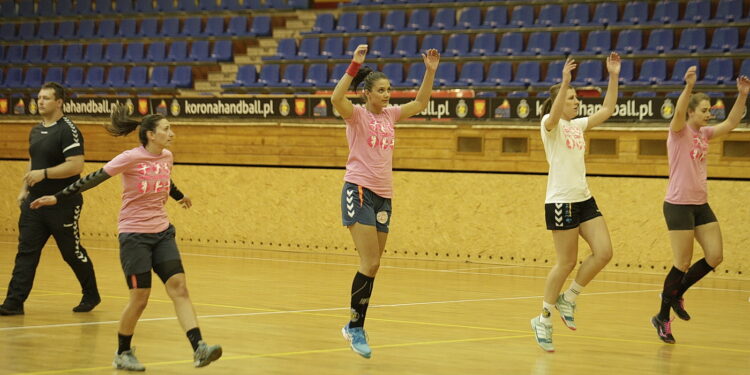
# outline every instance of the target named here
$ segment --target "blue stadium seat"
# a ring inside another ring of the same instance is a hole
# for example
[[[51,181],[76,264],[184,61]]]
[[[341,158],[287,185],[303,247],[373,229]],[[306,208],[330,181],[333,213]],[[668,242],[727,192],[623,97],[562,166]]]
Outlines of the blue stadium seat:
[[[84,56],[84,61],[88,63],[101,63],[103,62],[102,58],[103,54],[103,48],[102,44],[98,43],[87,44]]]
[[[580,62],[576,70],[576,77],[573,83],[574,85],[593,86],[599,86],[606,85],[608,82],[603,80],[603,73],[602,62],[598,60],[587,60]]]
[[[623,55],[627,54],[631,54],[640,52],[642,48],[642,30],[623,30],[618,33],[618,39],[614,50]]]
[[[570,26],[578,26],[587,25],[589,22],[589,11],[588,4],[570,4],[567,8],[564,24]]]
[[[67,45],[65,49],[64,60],[67,63],[78,63],[83,62],[83,46],[80,44],[71,44]]]
[[[740,0],[719,0],[717,7],[716,13],[712,21],[723,22],[732,22],[741,19],[743,14],[743,2]]]
[[[428,30],[430,26],[430,11],[427,9],[414,9],[411,13],[408,20],[406,27],[407,30]]]
[[[389,79],[392,87],[403,87],[403,64],[399,63],[386,63],[383,67],[382,71]]]
[[[243,65],[239,66],[235,79],[234,83],[226,84],[222,85],[222,88],[245,87],[252,86],[256,83],[257,75],[256,69],[254,65]]]
[[[188,57],[189,61],[198,62],[202,62],[213,61],[210,55],[209,42],[208,40],[196,40],[191,43],[190,50]]]
[[[0,26],[0,38],[3,40],[9,41],[16,40],[16,24],[14,23],[2,23]]]
[[[172,37],[179,36],[180,32],[179,27],[179,18],[167,18],[163,19],[161,29],[159,35],[161,37]]]
[[[136,29],[136,19],[132,18],[121,19],[119,26],[116,36],[120,38],[134,38],[137,36]]]
[[[9,63],[15,63],[19,64],[24,62],[25,58],[25,45],[10,45],[7,49],[5,56],[5,61]]]
[[[575,54],[580,50],[580,36],[578,31],[565,31],[557,35],[557,38],[553,52],[566,55]]]
[[[227,28],[227,34],[231,36],[245,36],[251,34],[248,30],[247,16],[235,16],[231,17]]]
[[[124,51],[122,43],[111,43],[106,46],[103,61],[112,63],[116,63],[123,62],[123,55]]]
[[[552,44],[552,37],[550,32],[543,31],[545,32],[534,32],[529,35],[529,37],[526,48],[521,54],[528,56],[547,55],[551,54]]]
[[[657,53],[659,54],[671,51],[674,45],[674,37],[672,29],[653,29],[650,33],[647,45],[643,52],[646,53]]]
[[[147,18],[142,20],[136,36],[142,38],[153,38],[158,37],[159,33],[158,32],[157,18]]]
[[[270,16],[255,16],[250,30],[251,35],[260,36],[271,36],[271,20]]]
[[[611,50],[611,32],[608,30],[598,30],[589,32],[587,38],[585,50],[579,53],[587,55],[607,55]]]
[[[590,24],[606,26],[616,24],[618,21],[618,11],[617,4],[608,2],[602,2],[597,4],[594,14],[590,22]]]
[[[94,8],[95,8],[93,12],[97,14],[108,14],[113,13],[112,5],[112,1],[110,0],[95,0],[94,4]]]
[[[387,58],[392,56],[393,51],[392,40],[391,36],[385,35],[387,36],[376,36],[373,41],[368,51],[368,55],[370,55],[376,58]]]
[[[132,0],[116,0],[114,9],[116,13],[121,14],[127,14],[134,13],[134,1]]]
[[[321,52],[321,56],[328,58],[334,59],[343,58],[344,56],[343,38],[339,37],[329,37],[324,40],[323,44],[323,48]]]
[[[267,86],[278,85],[280,80],[280,66],[276,64],[264,64],[261,69],[258,79],[256,83],[257,86]]]
[[[508,56],[515,55],[520,55],[523,50],[523,34],[516,32],[507,32],[502,34],[501,40],[497,52],[500,55]]]
[[[390,10],[386,15],[383,25],[383,29],[387,31],[401,31],[406,29],[406,13],[402,10]]]
[[[152,42],[149,46],[146,53],[146,61],[151,62],[162,62],[166,61],[166,46],[164,42]]]
[[[687,52],[691,53],[700,52],[704,50],[706,46],[706,34],[704,28],[691,28],[689,29],[683,29],[681,34],[679,43],[676,51],[683,52]]]
[[[192,66],[179,65],[175,68],[172,77],[170,81],[170,86],[180,88],[193,88],[193,77]]]
[[[19,17],[27,17],[29,18],[36,17],[36,14],[34,1],[20,1],[17,5],[17,13]]]
[[[228,62],[233,61],[233,48],[231,40],[219,40],[214,43],[212,52],[210,58],[216,61],[224,62]]]
[[[91,0],[76,0],[75,5],[75,12],[79,15],[85,15],[92,14],[93,10]]]
[[[460,14],[457,22],[455,26],[456,29],[460,29],[475,30],[481,28],[481,12],[480,8],[476,7],[465,7],[460,10]]]
[[[706,21],[710,18],[711,11],[711,7],[710,0],[689,0],[685,8],[684,18],[679,22],[686,23],[700,23]]]
[[[464,86],[474,86],[479,83],[484,81],[484,64],[481,62],[474,62],[466,62],[461,68],[459,77],[457,81],[457,85]]]
[[[208,17],[205,28],[202,35],[209,36],[219,36],[224,35],[225,31],[224,30],[224,17]]]
[[[3,0],[0,4],[1,8],[0,9],[0,16],[3,18],[13,18],[18,16],[16,8],[16,5],[14,0]]]
[[[739,32],[737,28],[733,27],[722,27],[714,30],[711,44],[707,51],[708,52],[728,52],[736,50],[739,44]]]
[[[276,54],[273,56],[267,57],[263,57],[262,60],[285,59],[295,59],[297,55],[297,49],[296,40],[293,38],[284,38],[279,40],[278,39]]]
[[[639,86],[658,85],[661,83],[666,80],[666,60],[662,59],[648,59],[642,62],[638,78],[629,84]]]
[[[512,64],[509,62],[495,62],[491,63],[485,79],[484,81],[473,83],[477,86],[504,86],[509,85],[512,80]]]
[[[750,77],[750,58],[746,59],[744,59],[741,64],[739,75],[743,75],[749,77]]]
[[[35,36],[36,24],[34,23],[22,23],[19,27],[17,37],[17,39],[22,40],[30,41],[34,40]]]
[[[32,67],[27,69],[22,85],[23,87],[28,88],[37,88],[42,85],[43,81],[43,75],[42,68],[36,67]]]
[[[144,51],[144,44],[139,42],[130,42],[127,46],[123,60],[126,62],[133,62],[137,63],[141,62],[145,62]]]
[[[321,58],[320,53],[320,39],[316,37],[314,38],[305,38],[301,40],[298,52],[297,53],[297,58],[302,59],[317,59]]]
[[[188,51],[187,46],[187,41],[177,40],[170,44],[168,53],[166,57],[166,61],[175,62],[182,62],[187,61],[187,55]]]
[[[72,0],[55,0],[55,11],[56,15],[63,16],[71,16],[76,14],[72,4]]]
[[[65,75],[65,80],[63,84],[64,86],[69,88],[72,87],[83,87],[84,83],[83,81],[84,77],[83,68],[75,66],[68,69]]]
[[[111,38],[115,37],[116,28],[115,19],[105,19],[98,22],[97,32],[95,37],[100,38]]]
[[[456,13],[455,8],[439,8],[436,13],[431,26],[432,30],[448,30],[456,28]]]
[[[153,5],[153,4],[152,0],[136,0],[135,9],[136,13],[152,13],[156,11]]]
[[[541,74],[541,68],[539,62],[535,61],[524,61],[519,63],[514,78],[514,80],[510,82],[510,85],[522,86],[526,86],[535,85],[539,83]]]
[[[535,21],[535,25],[544,27],[559,26],[562,22],[562,9],[561,5],[557,4],[548,4],[541,7],[539,14]]]
[[[436,72],[435,77],[434,83],[438,86],[455,86],[457,82],[456,81],[456,64],[452,62],[444,62],[439,65]]]
[[[48,68],[45,74],[44,82],[42,83],[53,82],[59,83],[63,82],[64,77],[63,72],[63,68],[61,67],[50,67],[52,68]]]
[[[171,87],[169,83],[169,68],[166,66],[157,66],[152,69],[151,74],[148,80],[147,86],[154,88],[167,88]]]
[[[462,33],[460,34],[452,34],[448,39],[446,47],[444,51],[443,50],[443,55],[448,56],[455,56],[460,57],[467,56],[469,53],[470,43],[469,34]]]
[[[199,0],[198,9],[202,11],[215,11],[220,10],[220,8],[217,4],[217,0]]]
[[[424,64],[418,63],[414,63],[409,66],[407,75],[403,82],[406,87],[419,87],[423,79],[425,73],[425,69]]]
[[[678,22],[679,18],[679,5],[678,1],[674,0],[663,0],[656,3],[649,23],[654,24],[670,24]]]
[[[57,44],[48,45],[45,52],[44,58],[44,62],[50,64],[60,63],[64,62],[64,49],[63,45]]]
[[[537,85],[547,87],[560,83],[562,80],[562,70],[564,65],[564,61],[554,61],[547,64],[545,79]]]
[[[335,86],[345,73],[347,69],[349,64],[347,63],[340,63],[335,65],[334,66],[331,74],[329,77],[329,83],[331,86]]]
[[[381,17],[380,12],[376,11],[370,11],[363,14],[361,22],[359,25],[359,30],[363,32],[378,32],[382,30],[381,25]]]
[[[644,1],[631,1],[626,4],[620,24],[627,25],[631,25],[646,24],[648,21],[648,3]]]
[[[226,10],[235,11],[240,10],[243,8],[240,4],[240,0],[222,0],[221,3],[221,9]]]
[[[285,66],[283,75],[278,85],[279,86],[296,87],[310,86],[310,84],[305,82],[304,73],[304,65],[300,64],[289,64]],[[278,86],[274,83],[269,86]]]
[[[367,37],[361,36],[357,36],[359,37],[354,37],[350,38],[346,48],[344,51],[344,54],[346,58],[351,58],[358,45],[363,44],[367,44]]]
[[[100,66],[94,66],[90,67],[86,73],[85,79],[83,83],[83,86],[91,88],[98,88],[105,87],[104,78],[104,68]]]
[[[147,81],[148,77],[148,72],[147,67],[143,66],[135,66],[130,69],[128,73],[128,77],[126,82],[126,86],[131,87],[147,87],[148,85]]]
[[[695,82],[700,85],[729,85],[733,83],[734,76],[733,67],[733,60],[730,58],[712,58],[708,63],[705,74],[702,80]]]
[[[176,0],[178,1],[176,9],[178,11],[190,13],[196,13],[200,10],[195,0]]]
[[[507,7],[503,5],[499,6],[493,6],[488,8],[483,22],[482,24],[482,28],[501,28],[506,26],[508,21],[507,16],[508,16]]]
[[[37,31],[36,39],[43,40],[50,40],[56,38],[55,31],[55,24],[52,22],[40,22],[39,27]]]
[[[678,59],[672,69],[671,78],[663,82],[666,85],[684,85],[684,77],[685,73],[689,67],[694,66],[697,68],[696,75],[700,77],[700,65],[698,60],[693,58],[681,58],[683,59]]]
[[[21,88],[23,85],[23,72],[22,68],[13,67],[8,69],[5,79],[4,86],[8,88]]]
[[[471,56],[491,56],[495,55],[496,51],[496,33],[480,33],[475,36],[472,48],[468,55]]]
[[[512,8],[509,25],[512,27],[529,27],[533,26],[534,22],[534,10],[533,6],[527,5],[518,5]]]
[[[357,13],[351,12],[345,12],[340,15],[337,22],[336,31],[343,33],[350,33],[357,32],[358,28]]]
[[[430,34],[426,35],[422,41],[420,48],[420,53],[424,53],[426,51],[430,49],[435,49],[442,54],[443,50],[443,39],[442,35],[436,34]]]
[[[201,35],[201,17],[192,17],[184,20],[184,21],[180,35],[182,36],[195,37]]]
[[[87,39],[95,37],[95,24],[94,20],[90,19],[82,19],[78,24],[76,35],[76,39]]]
[[[310,33],[331,33],[335,32],[335,18],[333,14],[329,13],[321,13],[316,16],[316,20],[314,25]]]
[[[124,66],[114,66],[109,69],[106,80],[104,81],[104,85],[111,88],[119,88],[126,87],[126,83],[125,81],[126,75]]]
[[[634,63],[632,59],[621,59],[621,65],[619,77],[619,85],[626,85],[633,81],[634,77]]]
[[[75,21],[62,21],[58,25],[56,36],[59,39],[71,39],[75,38],[76,33],[75,26]]]
[[[39,44],[31,44],[27,46],[24,61],[28,63],[34,64],[43,62],[43,45]]]
[[[400,35],[397,40],[393,52],[393,56],[400,57],[411,57],[418,56],[417,49],[417,35]]]
[[[328,81],[328,68],[326,64],[311,64],[308,68],[305,80],[305,84],[311,86],[319,88],[324,88],[331,87]]]

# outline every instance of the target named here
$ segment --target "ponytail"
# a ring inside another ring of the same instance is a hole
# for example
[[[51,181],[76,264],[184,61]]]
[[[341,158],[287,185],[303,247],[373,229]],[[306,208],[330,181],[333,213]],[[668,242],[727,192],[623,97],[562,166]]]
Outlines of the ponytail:
[[[560,83],[555,85],[551,86],[549,90],[549,97],[543,102],[542,109],[542,116],[546,115],[547,114],[551,111],[551,108],[558,94],[561,87]]]
[[[356,91],[358,87],[373,70],[370,66],[364,66],[359,69],[359,70],[353,79],[350,88],[354,91]]]
[[[142,145],[146,146],[148,142],[147,132],[150,131],[154,132],[159,121],[165,118],[163,115],[155,114],[145,116],[140,122],[129,117],[129,110],[127,106],[121,105],[117,105],[113,107],[111,115],[111,122],[104,125],[107,132],[116,137],[128,135],[140,126],[139,135],[139,139]]]

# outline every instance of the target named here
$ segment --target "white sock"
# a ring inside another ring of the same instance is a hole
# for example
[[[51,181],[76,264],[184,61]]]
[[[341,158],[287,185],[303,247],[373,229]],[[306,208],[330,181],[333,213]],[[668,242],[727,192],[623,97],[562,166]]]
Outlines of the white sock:
[[[577,297],[582,291],[584,287],[580,285],[574,281],[572,281],[572,282],[569,289],[565,291],[563,295],[564,295],[565,300],[569,302],[574,303]]]
[[[551,313],[554,306],[553,304],[550,304],[545,301],[543,301],[543,308],[542,313],[540,316],[540,320],[543,324],[547,325],[551,325],[552,324],[551,317]]]

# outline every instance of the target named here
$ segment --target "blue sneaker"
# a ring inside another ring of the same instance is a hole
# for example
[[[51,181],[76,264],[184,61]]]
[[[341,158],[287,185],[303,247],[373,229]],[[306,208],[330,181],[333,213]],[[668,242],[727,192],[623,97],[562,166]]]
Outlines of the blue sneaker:
[[[371,350],[368,344],[367,339],[367,335],[363,328],[361,327],[350,328],[348,322],[341,330],[343,337],[348,340],[353,351],[365,358],[371,358]]]

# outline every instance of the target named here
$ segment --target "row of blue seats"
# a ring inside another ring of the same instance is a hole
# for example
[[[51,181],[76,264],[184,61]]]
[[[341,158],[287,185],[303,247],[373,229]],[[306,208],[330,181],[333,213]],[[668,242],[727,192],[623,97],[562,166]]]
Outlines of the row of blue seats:
[[[607,54],[612,48],[613,31],[605,30],[598,30],[587,33],[585,47],[581,45],[581,34],[577,31],[569,31],[554,33],[541,31],[528,34],[528,40],[524,43],[525,34],[520,32],[465,34],[453,34],[447,37],[447,44],[443,35],[427,35],[421,38],[416,35],[402,35],[396,38],[389,36],[376,36],[371,39],[364,37],[351,37],[345,47],[343,37],[333,37],[322,40],[316,37],[309,37],[301,40],[298,48],[296,40],[292,38],[280,39],[274,56],[263,57],[264,60],[285,60],[350,58],[357,45],[362,44],[369,44],[368,56],[379,58],[411,58],[420,56],[421,52],[430,49],[436,49],[444,56],[452,57],[487,56],[588,55]],[[750,29],[746,32],[744,45],[740,46],[738,27],[724,27],[713,30],[712,42],[707,46],[706,28],[694,28],[683,30],[676,47],[674,33],[672,29],[661,29],[650,31],[646,47],[642,46],[643,30],[626,30],[618,32],[614,50],[620,53],[644,55],[670,53],[719,53],[732,52],[737,53],[750,52]]]
[[[514,70],[511,62],[496,62],[489,64],[485,75],[485,64],[481,62],[466,62],[458,69],[457,64],[450,62],[440,63],[435,78],[435,87],[506,87],[549,86],[560,82],[564,61],[556,61],[545,64],[535,61],[526,61],[518,64]],[[670,85],[682,85],[686,69],[691,66],[699,66],[699,85],[731,85],[734,77],[734,60],[727,58],[718,58],[707,61],[705,74],[701,74],[700,63],[697,59],[679,59],[674,65],[670,75],[667,74],[667,62],[663,59],[648,59],[644,61],[636,77],[634,60],[622,60],[619,84],[633,86]],[[235,82],[223,87],[307,87],[330,88],[334,86],[347,70],[348,64],[335,64],[329,76],[327,64],[311,64],[306,71],[303,64],[289,64],[283,67],[277,64],[264,64],[258,73],[253,65],[241,66],[238,71]],[[405,65],[400,63],[385,63],[382,68],[394,87],[419,87],[425,72],[424,63],[413,63],[408,66],[404,75]],[[581,85],[607,86],[606,68],[600,60],[580,61],[576,70],[574,83]],[[739,73],[750,76],[750,58],[742,62]],[[542,70],[546,70],[546,75],[542,79]]]
[[[73,21],[29,23],[4,23],[0,25],[0,40],[7,41],[34,41],[39,40],[113,38],[150,38],[183,37],[238,36],[270,36],[272,32],[271,16],[257,16],[252,18],[250,27],[247,16],[236,16],[229,19],[226,27],[224,17],[213,17],[206,19],[205,26],[201,17],[188,18],[183,20],[176,18],[167,18],[162,20],[160,26],[158,18],[148,18],[140,20],[129,18],[120,20],[119,24],[113,19],[97,21],[89,19],[78,22]]]
[[[167,62],[225,62],[233,60],[233,50],[232,41],[228,40],[215,41],[212,47],[209,41],[199,40],[189,44],[185,41],[175,41],[170,44],[168,50],[165,42],[153,42],[146,47],[143,43],[130,43],[126,46],[121,43],[112,43],[105,45],[97,43],[85,45],[73,44],[65,46],[58,44],[45,46],[41,45],[12,45],[7,47],[7,52],[4,46],[0,46],[0,64],[37,64],[88,63],[92,64],[107,63],[143,63],[150,62],[154,63]]]
[[[219,11],[264,10],[271,9],[280,10],[303,9],[309,8],[310,0],[176,0],[128,0],[66,0],[3,0],[0,4],[0,17],[6,18],[21,17],[33,18],[38,17],[74,16],[122,14],[167,13],[181,12],[194,13],[209,11]]]
[[[743,8],[741,0],[721,0],[714,18],[710,18],[710,0],[694,0],[689,2],[683,17],[679,19],[679,3],[675,1],[666,1],[658,3],[653,12],[648,14],[648,3],[644,1],[628,2],[621,19],[618,15],[618,4],[607,2],[597,3],[593,16],[589,18],[589,4],[568,4],[564,18],[562,5],[550,4],[541,7],[537,16],[534,16],[534,5],[519,5],[512,8],[508,19],[508,7],[504,5],[489,7],[482,16],[482,8],[477,7],[437,9],[433,18],[430,9],[414,9],[407,15],[405,10],[393,10],[386,12],[384,20],[380,11],[365,12],[360,18],[357,12],[344,12],[336,19],[331,13],[319,14],[310,33],[342,33],[423,30],[475,29],[488,28],[521,27],[579,26],[635,25],[633,24],[697,23],[708,21],[726,22],[742,18]]]
[[[149,67],[141,66],[131,67],[128,72],[124,66],[110,67],[106,73],[104,67],[90,67],[86,71],[81,67],[69,67],[65,73],[62,67],[52,67],[44,71],[40,68],[28,68],[24,74],[23,68],[10,68],[3,78],[3,70],[0,68],[0,88],[19,89],[36,89],[46,82],[58,82],[69,88],[189,88],[193,86],[192,66],[176,66],[171,73],[169,67],[165,66],[152,67],[149,75]]]

